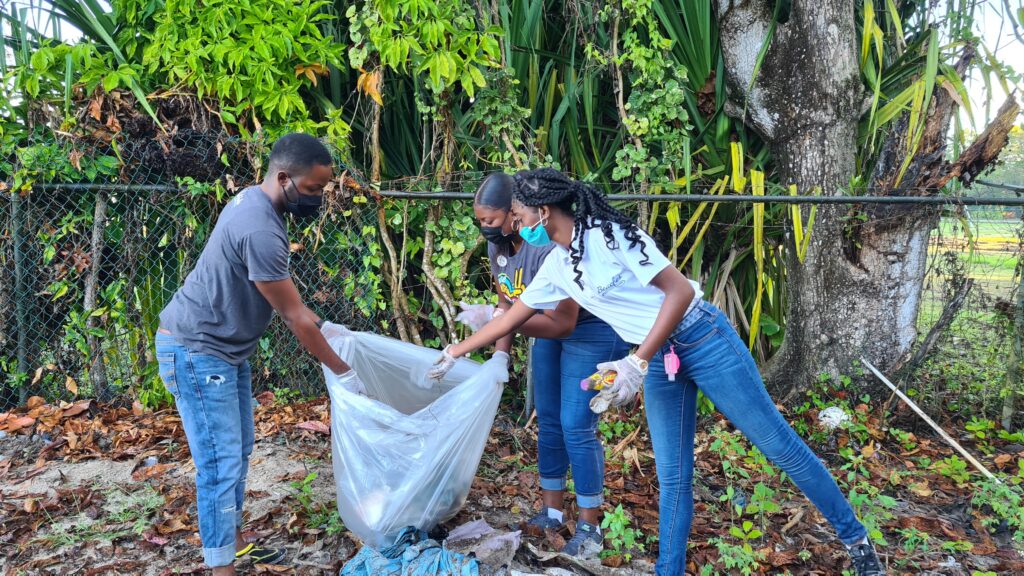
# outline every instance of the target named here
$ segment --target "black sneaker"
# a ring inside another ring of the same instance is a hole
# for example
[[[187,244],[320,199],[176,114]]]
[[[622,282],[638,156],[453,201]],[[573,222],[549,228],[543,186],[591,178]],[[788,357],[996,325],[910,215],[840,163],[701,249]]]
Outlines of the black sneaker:
[[[236,552],[236,559],[247,559],[256,564],[282,565],[287,553],[285,548],[274,548],[264,547],[251,543],[241,550]]]
[[[561,552],[568,555],[584,559],[594,558],[600,555],[603,548],[603,537],[598,526],[579,520],[576,524],[576,529],[574,535],[565,545]]]
[[[556,530],[562,526],[562,522],[550,517],[548,514],[548,508],[544,507],[543,509],[527,521],[527,526],[537,527],[541,530],[548,529]]]
[[[885,576],[885,572],[882,566],[875,550],[870,543],[856,544],[848,549],[852,560],[852,564],[857,576]]]

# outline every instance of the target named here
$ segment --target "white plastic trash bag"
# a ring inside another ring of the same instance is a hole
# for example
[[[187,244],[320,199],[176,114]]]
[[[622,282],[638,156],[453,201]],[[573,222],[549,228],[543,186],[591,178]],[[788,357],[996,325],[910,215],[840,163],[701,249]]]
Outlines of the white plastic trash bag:
[[[420,387],[439,352],[383,336],[341,329],[329,335],[328,341],[340,357],[354,369],[367,388],[367,397],[346,390],[329,369],[323,367],[331,402],[331,431],[333,464],[339,513],[346,527],[373,548],[389,545],[404,527],[411,526],[427,531],[456,514],[466,500],[486,443],[508,373],[503,361],[489,361],[481,364],[462,358],[443,380],[428,389]]]

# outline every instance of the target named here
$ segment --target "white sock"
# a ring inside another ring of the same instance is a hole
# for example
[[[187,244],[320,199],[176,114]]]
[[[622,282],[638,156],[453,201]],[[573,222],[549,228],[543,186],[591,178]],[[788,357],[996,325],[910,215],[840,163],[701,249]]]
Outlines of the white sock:
[[[561,523],[563,520],[563,512],[559,510],[549,507],[547,507],[547,513],[548,517],[557,521]]]
[[[847,544],[846,546],[848,550],[849,550],[856,546],[861,545],[868,544],[868,539],[869,538],[865,537],[860,540],[851,544]]]

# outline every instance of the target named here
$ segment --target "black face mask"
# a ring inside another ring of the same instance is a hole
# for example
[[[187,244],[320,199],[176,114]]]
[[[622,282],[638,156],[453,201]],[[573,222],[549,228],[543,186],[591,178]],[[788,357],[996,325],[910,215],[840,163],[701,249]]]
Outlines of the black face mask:
[[[287,188],[284,189],[285,207],[285,211],[291,214],[297,218],[306,218],[316,216],[320,211],[322,204],[322,196],[312,196],[300,194],[293,180],[289,177],[295,197],[294,201],[288,198]]]
[[[502,230],[502,227],[480,227],[480,231],[484,238],[489,242],[496,245],[505,245],[512,242],[514,234],[505,235]]]

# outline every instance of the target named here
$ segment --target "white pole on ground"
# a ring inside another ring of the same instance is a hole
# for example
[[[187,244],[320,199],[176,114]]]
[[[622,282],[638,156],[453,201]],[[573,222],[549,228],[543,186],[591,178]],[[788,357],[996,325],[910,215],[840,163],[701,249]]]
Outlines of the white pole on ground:
[[[909,406],[924,420],[945,440],[961,454],[969,462],[987,478],[1000,484],[1002,482],[989,471],[942,428],[936,423],[920,408],[907,396],[887,379],[881,372],[865,359],[861,358],[861,362],[877,377],[886,385],[901,399]]]

